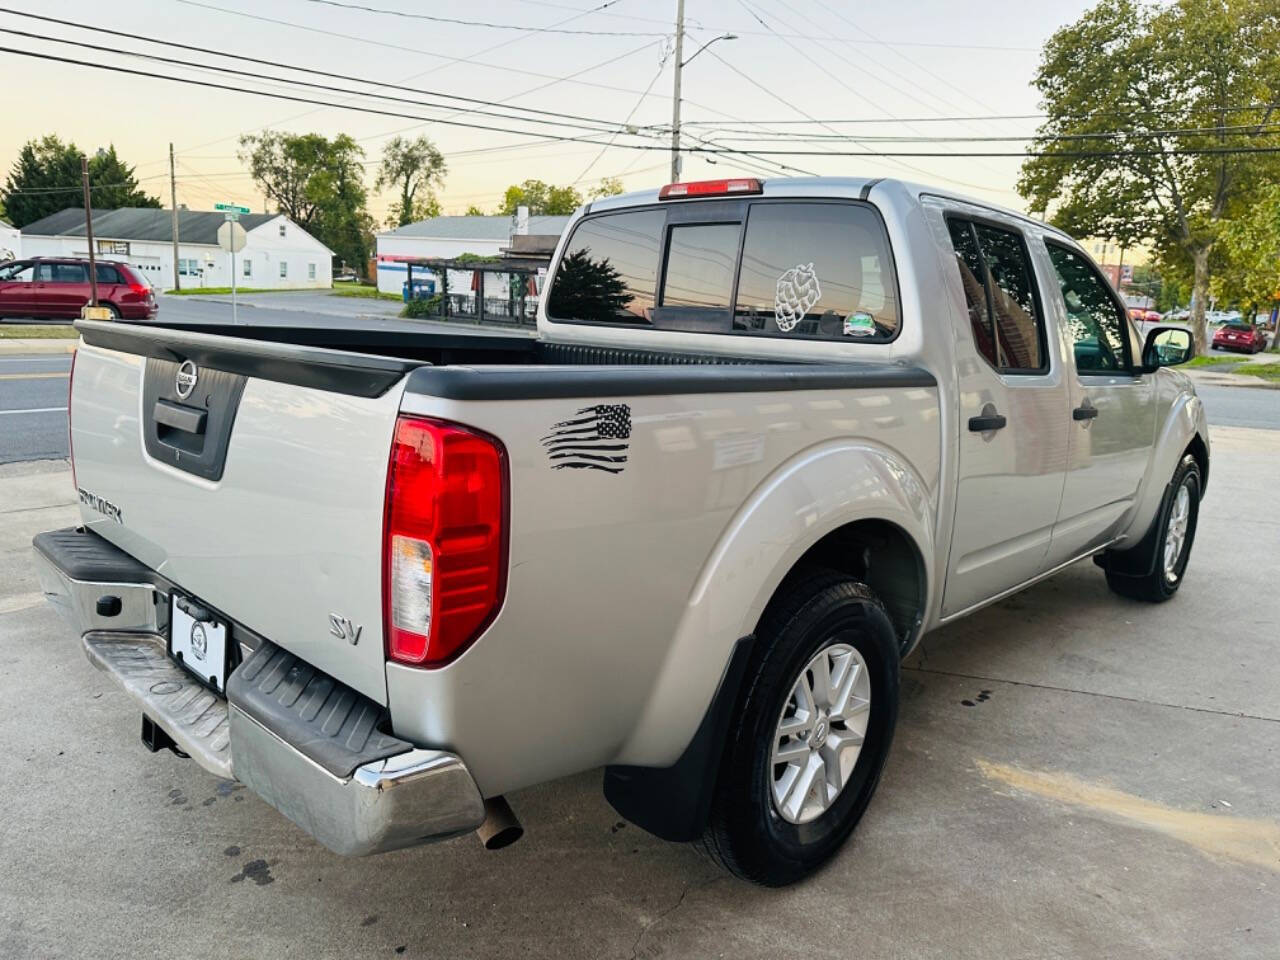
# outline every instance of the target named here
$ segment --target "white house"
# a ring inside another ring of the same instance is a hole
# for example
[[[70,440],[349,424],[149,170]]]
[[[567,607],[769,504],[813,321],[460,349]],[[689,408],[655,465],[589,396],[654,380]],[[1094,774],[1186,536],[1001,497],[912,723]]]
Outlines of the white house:
[[[237,286],[270,289],[330,288],[332,284],[332,251],[283,214],[242,214],[239,221],[246,232],[246,247],[236,255]],[[125,208],[93,212],[96,254],[102,258],[125,261],[139,269],[157,289],[169,290],[174,288],[174,256],[172,244],[172,214],[169,209]],[[217,230],[225,221],[224,213],[179,210],[178,274],[182,288],[231,286],[231,257],[217,245]],[[21,228],[22,256],[88,256],[83,208],[69,208]]]
[[[407,277],[406,261],[428,258],[452,259],[467,253],[485,256],[497,256],[514,245],[515,236],[547,238],[546,247],[552,249],[570,218],[566,216],[526,216],[522,217],[492,216],[445,216],[430,218],[376,235],[377,263],[377,283],[379,291],[400,294]],[[458,289],[458,282],[469,282],[469,276],[460,280],[450,271],[450,288]]]
[[[22,253],[21,234],[19,230],[3,220],[0,220],[0,261],[20,258]]]

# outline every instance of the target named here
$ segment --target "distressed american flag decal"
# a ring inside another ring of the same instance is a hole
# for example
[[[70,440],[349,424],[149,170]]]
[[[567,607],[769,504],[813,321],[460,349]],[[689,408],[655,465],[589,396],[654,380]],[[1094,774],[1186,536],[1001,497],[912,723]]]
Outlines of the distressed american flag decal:
[[[616,474],[622,472],[627,461],[631,428],[630,407],[626,404],[601,404],[579,409],[573,417],[553,425],[549,434],[541,439],[553,469],[592,469]]]

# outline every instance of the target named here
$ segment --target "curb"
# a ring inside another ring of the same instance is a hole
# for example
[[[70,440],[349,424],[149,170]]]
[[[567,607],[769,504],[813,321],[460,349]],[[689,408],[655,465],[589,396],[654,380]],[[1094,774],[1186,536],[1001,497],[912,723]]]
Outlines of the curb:
[[[79,339],[46,338],[48,339],[0,339],[0,355],[67,354],[74,353],[79,343]]]

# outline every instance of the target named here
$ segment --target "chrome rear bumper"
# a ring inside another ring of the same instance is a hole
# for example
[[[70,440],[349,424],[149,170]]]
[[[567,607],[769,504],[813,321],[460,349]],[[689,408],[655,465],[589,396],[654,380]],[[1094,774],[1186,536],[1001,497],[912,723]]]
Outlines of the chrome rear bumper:
[[[61,566],[55,549],[36,538],[36,564],[44,593],[82,639],[88,659],[118,682],[137,705],[203,768],[219,777],[238,779],[335,853],[364,856],[475,831],[485,819],[484,800],[462,759],[446,751],[418,748],[359,766],[348,776],[335,776],[244,712],[202,686],[168,657],[163,635],[167,619],[166,594],[152,582],[114,582],[99,575],[90,580],[76,580]],[[118,602],[98,603],[102,598],[117,598]]]

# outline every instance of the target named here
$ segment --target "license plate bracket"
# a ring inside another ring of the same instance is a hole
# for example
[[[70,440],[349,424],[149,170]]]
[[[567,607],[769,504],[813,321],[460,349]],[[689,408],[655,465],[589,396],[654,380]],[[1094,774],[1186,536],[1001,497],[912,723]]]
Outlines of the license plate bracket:
[[[215,613],[191,598],[174,592],[170,597],[169,639],[168,648],[169,655],[200,682],[220,695],[225,695],[226,679],[229,673],[231,648],[229,624]]]

